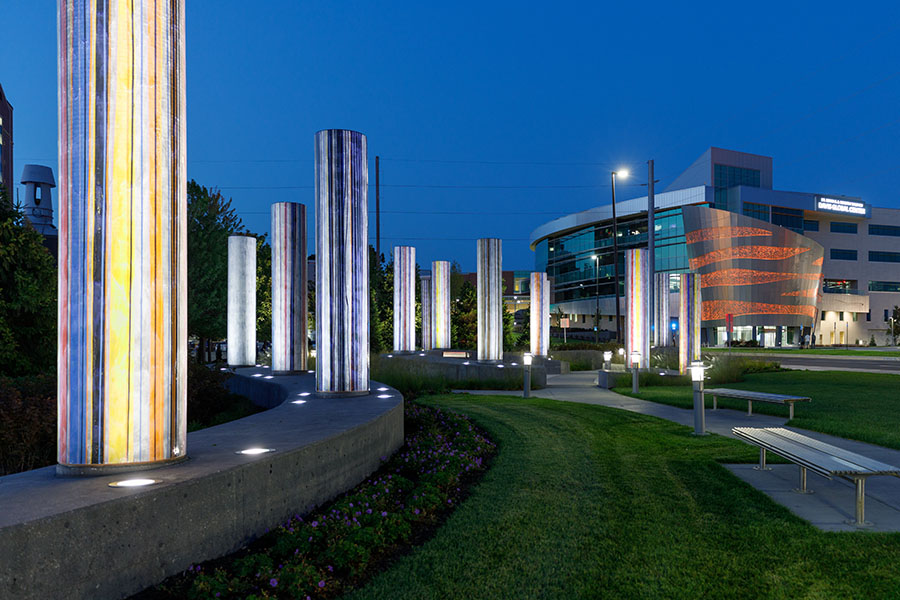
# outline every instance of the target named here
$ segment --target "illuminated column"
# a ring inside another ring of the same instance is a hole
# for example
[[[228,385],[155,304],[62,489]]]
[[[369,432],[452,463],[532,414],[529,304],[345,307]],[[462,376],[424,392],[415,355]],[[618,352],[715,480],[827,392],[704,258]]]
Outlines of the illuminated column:
[[[450,304],[450,261],[432,261],[432,299],[433,303],[432,322],[432,340],[435,349],[447,349],[451,347]]]
[[[60,195],[59,242],[58,471],[74,474],[155,466],[186,457],[186,393],[187,337],[185,128],[184,3],[137,1],[109,11],[104,3],[60,0],[58,13],[59,57],[59,161]]]
[[[421,276],[420,281],[421,303],[421,312],[422,350],[427,351],[432,350],[434,346],[433,341],[433,333],[432,329],[433,313],[432,299],[431,276]]]
[[[271,206],[271,247],[272,357],[272,372],[283,374],[299,372],[307,369],[308,339],[308,318],[306,205],[293,202],[277,202]]]
[[[315,135],[316,193],[316,309],[317,351],[316,372],[318,392],[347,395],[369,393],[369,304],[367,214],[367,143],[364,134],[347,130],[322,130]]]
[[[654,310],[654,336],[653,345],[662,347],[670,344],[671,337],[669,307],[669,273],[654,273],[654,279],[655,293],[653,294]]]
[[[648,295],[649,287],[647,250],[640,248],[627,250],[625,254],[626,270],[626,309],[627,313],[626,330],[626,355],[629,359],[634,351],[640,352],[640,368],[644,369],[649,368],[649,352],[650,348],[649,331],[649,318]]]
[[[256,363],[256,237],[241,235],[233,235],[228,237],[227,325],[227,351],[228,365],[234,367],[250,366]]]
[[[394,254],[394,269],[393,294],[394,298],[393,324],[394,352],[411,352],[415,350],[415,277],[416,273],[415,248],[410,246],[395,246],[393,250]]]
[[[679,316],[679,371],[684,375],[691,363],[701,359],[700,349],[701,309],[701,279],[699,275],[692,273],[681,273]]]
[[[502,339],[503,335],[502,320],[502,279],[501,275],[502,261],[502,249],[501,240],[496,238],[483,238],[477,240],[477,349],[479,361],[502,361]]]
[[[550,323],[549,317],[550,309],[550,285],[546,272],[532,272],[530,280],[530,351],[535,356],[548,356]]]

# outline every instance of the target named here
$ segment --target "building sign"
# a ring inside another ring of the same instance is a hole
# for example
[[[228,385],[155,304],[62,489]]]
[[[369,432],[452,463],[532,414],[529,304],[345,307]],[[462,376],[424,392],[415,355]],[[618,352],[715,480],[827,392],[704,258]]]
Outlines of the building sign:
[[[565,329],[570,327],[570,322],[569,318],[562,318],[560,319],[561,323],[561,328]]]
[[[867,216],[868,212],[867,206],[864,202],[851,200],[823,197],[817,197],[816,206],[816,210],[862,216],[863,217]]]

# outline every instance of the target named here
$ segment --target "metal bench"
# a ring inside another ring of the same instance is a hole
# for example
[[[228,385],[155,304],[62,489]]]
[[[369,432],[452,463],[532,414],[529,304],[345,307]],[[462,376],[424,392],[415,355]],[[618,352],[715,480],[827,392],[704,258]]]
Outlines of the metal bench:
[[[868,477],[878,475],[891,475],[900,477],[900,468],[877,461],[783,428],[762,428],[734,427],[731,432],[737,437],[760,448],[760,462],[756,469],[763,470],[770,470],[766,465],[766,450],[773,452],[799,465],[799,486],[795,491],[802,493],[812,493],[807,488],[807,473],[808,469],[828,479],[839,477],[854,482],[856,489],[856,520],[847,522],[860,527],[872,524],[865,521],[864,503],[865,495],[865,482]]]
[[[794,402],[808,402],[812,399],[808,397],[793,396],[752,391],[721,388],[714,388],[705,390],[705,395],[713,395],[713,410],[717,409],[717,397],[727,397],[739,399],[746,399],[748,402],[748,416],[752,415],[752,405],[754,401],[778,404],[787,404],[789,407],[789,418],[794,419]]]

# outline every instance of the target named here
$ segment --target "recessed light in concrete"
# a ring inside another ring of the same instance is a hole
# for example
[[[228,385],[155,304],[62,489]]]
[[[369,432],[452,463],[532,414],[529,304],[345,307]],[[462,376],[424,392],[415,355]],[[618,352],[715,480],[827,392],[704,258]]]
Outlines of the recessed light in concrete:
[[[383,399],[390,398],[393,396],[389,394],[381,394],[377,396],[379,399]]]
[[[296,400],[291,402],[294,404],[305,404],[306,402],[306,400]]]
[[[378,390],[376,391],[383,392],[389,391],[389,388],[385,387],[381,387],[376,389]]]
[[[237,451],[236,450],[236,454],[247,455],[256,455],[273,452],[276,450],[269,448],[263,448],[255,447]]]
[[[109,487],[122,488],[144,487],[158,483],[160,480],[141,478],[135,478],[133,479],[122,480],[109,483]]]
[[[302,392],[297,394],[297,395],[303,397],[310,396],[311,394],[311,392]]]

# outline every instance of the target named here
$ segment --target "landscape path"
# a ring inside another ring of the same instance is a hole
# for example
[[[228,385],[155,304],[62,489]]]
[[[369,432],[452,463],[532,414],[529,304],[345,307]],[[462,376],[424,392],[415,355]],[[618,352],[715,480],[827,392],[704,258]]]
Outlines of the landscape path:
[[[853,483],[840,479],[827,480],[814,474],[808,478],[813,494],[799,494],[792,490],[798,486],[799,468],[793,464],[770,464],[772,471],[757,471],[752,464],[724,465],[740,478],[820,529],[830,531],[853,531],[859,529],[844,522],[855,518],[855,493]],[[558,375],[548,375],[547,388],[532,391],[532,397],[605,406],[657,417],[693,428],[693,411],[685,409],[625,396],[597,386],[596,371],[582,371]],[[871,477],[866,484],[866,519],[874,524],[867,530],[900,532],[900,477]],[[782,427],[787,422],[786,418],[760,414],[749,416],[743,411],[706,408],[706,427],[708,432],[732,437],[732,427]],[[793,427],[788,428],[813,438],[892,465],[900,466],[900,451]],[[459,390],[460,393],[521,396],[522,391],[494,390]],[[808,406],[798,406],[798,413]]]

